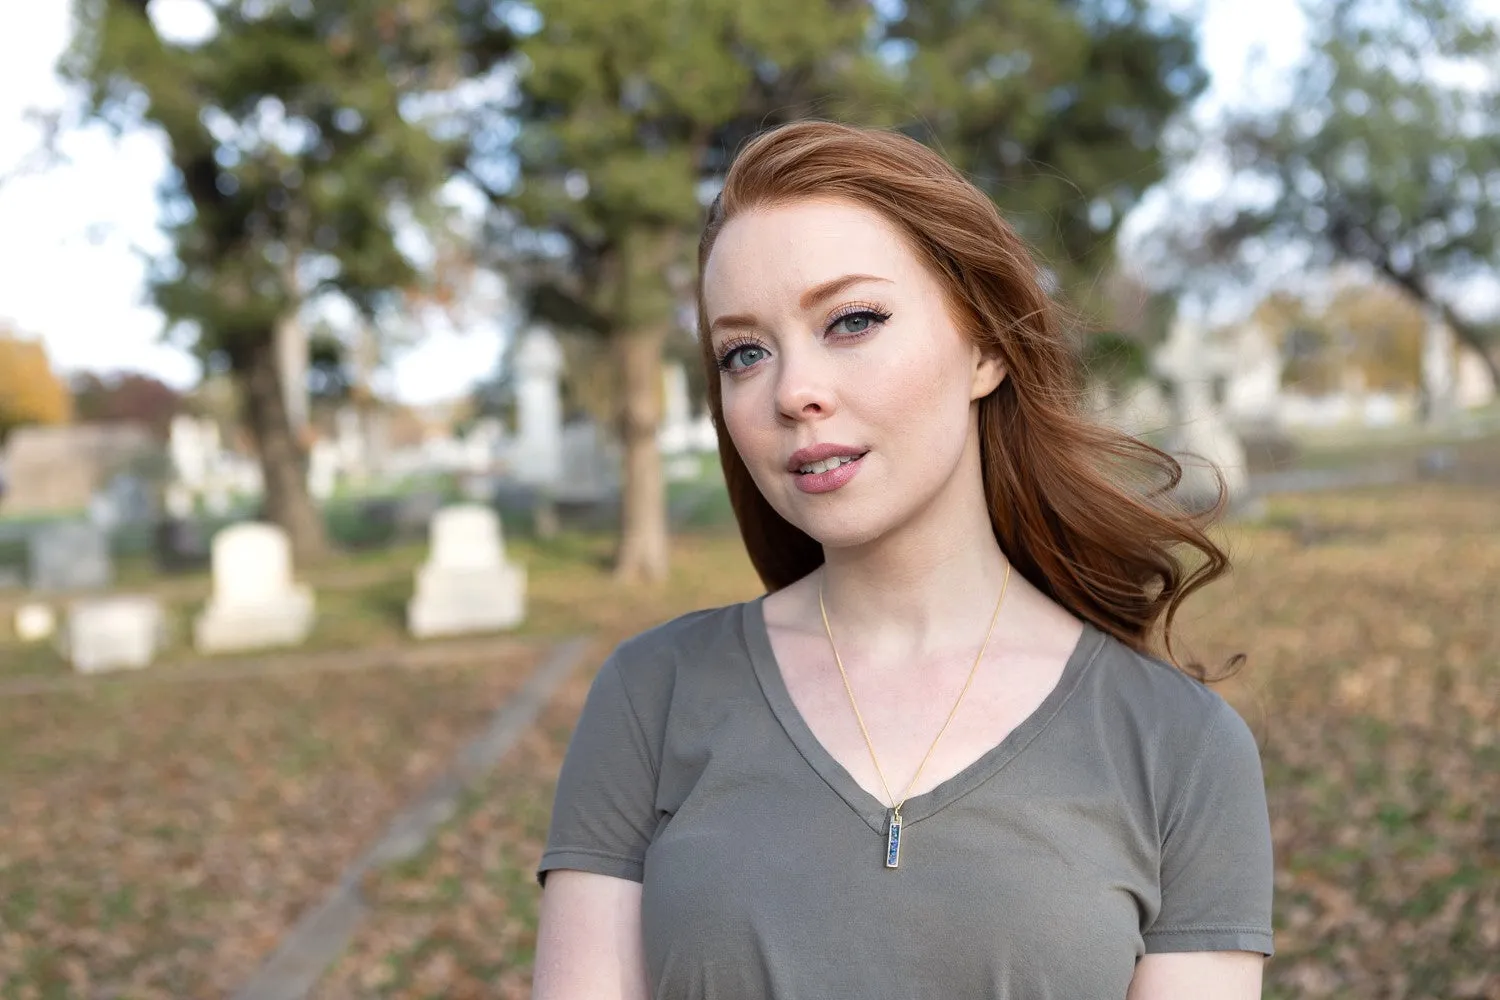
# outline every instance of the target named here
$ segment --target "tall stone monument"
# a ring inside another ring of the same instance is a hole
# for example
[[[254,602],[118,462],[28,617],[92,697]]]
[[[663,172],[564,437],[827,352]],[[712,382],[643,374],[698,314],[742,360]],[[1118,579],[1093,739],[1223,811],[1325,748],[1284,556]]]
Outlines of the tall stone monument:
[[[1214,398],[1213,380],[1228,372],[1227,359],[1206,339],[1200,326],[1179,318],[1152,359],[1153,369],[1172,385],[1174,424],[1168,449],[1181,464],[1184,472],[1177,494],[1190,508],[1200,509],[1212,503],[1219,490],[1215,469],[1222,476],[1230,504],[1243,497],[1248,486],[1247,463],[1243,444],[1224,417]]]
[[[563,418],[560,385],[564,364],[562,349],[550,331],[543,326],[534,326],[527,331],[515,357],[517,421],[516,437],[510,448],[509,456],[513,477],[524,484],[545,488],[556,484],[562,475],[562,438]]]

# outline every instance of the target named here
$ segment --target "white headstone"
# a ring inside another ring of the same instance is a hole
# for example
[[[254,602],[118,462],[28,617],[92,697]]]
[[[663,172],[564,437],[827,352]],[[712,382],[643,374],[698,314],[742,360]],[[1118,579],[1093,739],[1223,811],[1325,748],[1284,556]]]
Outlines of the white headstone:
[[[1421,379],[1426,401],[1426,418],[1430,421],[1442,421],[1452,414],[1455,402],[1455,390],[1457,378],[1454,340],[1450,329],[1436,310],[1430,310],[1426,320],[1421,356]]]
[[[27,644],[40,642],[52,638],[57,626],[55,613],[48,604],[37,602],[27,602],[17,607],[14,616],[14,633],[19,641]]]
[[[1228,418],[1240,424],[1274,427],[1280,423],[1282,359],[1276,345],[1260,322],[1252,321],[1241,326],[1234,338],[1231,369],[1227,374],[1225,408]]]
[[[177,480],[191,491],[202,490],[208,480],[211,468],[221,449],[218,426],[212,419],[196,418],[187,414],[178,414],[172,418],[169,435],[169,452]]]
[[[240,523],[224,529],[215,536],[212,545],[213,596],[195,624],[195,645],[201,653],[297,644],[304,641],[313,624],[314,601],[311,589],[293,580],[290,547],[284,532],[278,526],[262,523]]]
[[[411,633],[418,638],[508,629],[518,625],[524,616],[525,576],[523,569],[506,561],[499,518],[491,508],[475,504],[461,504],[442,508],[431,519],[429,560],[417,571],[414,595],[408,606],[408,623]]]
[[[307,486],[310,497],[320,502],[328,501],[333,495],[337,486],[340,464],[340,459],[337,445],[330,441],[320,439],[313,444],[308,457]]]
[[[1184,472],[1177,492],[1193,507],[1209,502],[1219,493],[1216,472],[1222,475],[1230,503],[1242,496],[1248,485],[1247,462],[1243,444],[1223,417],[1213,398],[1213,377],[1228,370],[1231,365],[1208,344],[1199,327],[1189,321],[1178,321],[1153,359],[1154,369],[1173,384],[1175,425],[1169,450],[1181,464]]]
[[[692,450],[694,441],[691,401],[686,370],[681,363],[673,363],[665,366],[663,371],[664,395],[662,421],[658,436],[659,447],[663,454],[670,457]]]
[[[164,636],[164,620],[160,603],[153,597],[120,595],[74,603],[69,609],[65,645],[67,654],[76,671],[88,674],[147,667],[162,647]]]
[[[195,505],[193,492],[185,485],[181,483],[172,483],[166,489],[164,495],[164,505],[169,515],[176,519],[185,519],[193,513]]]
[[[556,338],[544,327],[534,327],[527,331],[515,358],[516,380],[517,433],[508,458],[516,480],[527,484],[545,486],[555,483],[562,475],[562,432],[563,426],[560,381],[564,365],[564,356]]]

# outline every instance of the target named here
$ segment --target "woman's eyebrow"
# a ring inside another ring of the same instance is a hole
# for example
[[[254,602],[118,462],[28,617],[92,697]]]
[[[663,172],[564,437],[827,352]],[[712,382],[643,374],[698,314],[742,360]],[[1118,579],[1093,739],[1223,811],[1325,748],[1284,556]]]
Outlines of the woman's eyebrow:
[[[803,292],[799,299],[800,309],[807,310],[853,285],[864,282],[894,283],[889,279],[869,274],[849,274],[815,285]],[[755,317],[739,314],[716,317],[710,324],[710,333],[723,329],[753,329],[758,325]]]
[[[805,311],[825,299],[833,296],[855,284],[863,282],[873,282],[892,283],[890,279],[866,274],[848,274],[812,287],[805,291],[799,299],[799,305]]]

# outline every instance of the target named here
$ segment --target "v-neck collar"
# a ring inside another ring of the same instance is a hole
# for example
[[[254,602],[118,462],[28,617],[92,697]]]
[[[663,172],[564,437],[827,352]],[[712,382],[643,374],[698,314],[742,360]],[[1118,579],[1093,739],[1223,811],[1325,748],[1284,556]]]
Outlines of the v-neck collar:
[[[762,597],[742,604],[741,631],[755,674],[775,717],[805,760],[839,797],[877,833],[884,836],[889,807],[862,787],[817,739],[792,699],[773,649],[765,621]],[[902,820],[907,826],[926,819],[983,784],[1015,759],[1048,725],[1068,699],[1105,644],[1106,634],[1084,621],[1082,632],[1064,667],[1061,677],[1039,706],[997,744],[954,775],[928,791],[907,800],[902,807]]]

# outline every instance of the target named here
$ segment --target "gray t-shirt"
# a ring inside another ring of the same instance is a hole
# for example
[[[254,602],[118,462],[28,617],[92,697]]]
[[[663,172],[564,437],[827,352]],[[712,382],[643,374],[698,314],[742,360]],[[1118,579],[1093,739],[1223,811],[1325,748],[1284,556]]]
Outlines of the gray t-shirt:
[[[1264,786],[1256,742],[1242,718],[1214,691],[1087,625],[1057,685],[1035,712],[971,766],[906,804],[899,868],[885,868],[887,810],[826,752],[797,711],[776,665],[759,600],[678,618],[622,644],[605,663],[593,685],[561,771],[548,843],[538,872],[572,868],[641,882],[644,955],[654,997],[660,1000],[789,1000],[954,998],[1124,1000],[1139,956],[1149,952],[1232,950],[1271,953],[1272,855]]]

